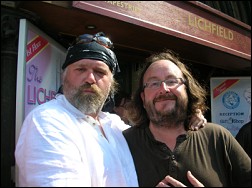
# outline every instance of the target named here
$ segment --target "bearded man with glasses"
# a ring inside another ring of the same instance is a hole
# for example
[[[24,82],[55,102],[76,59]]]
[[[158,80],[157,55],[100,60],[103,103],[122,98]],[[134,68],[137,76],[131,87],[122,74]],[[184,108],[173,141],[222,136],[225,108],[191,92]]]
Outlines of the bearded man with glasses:
[[[155,187],[158,183],[158,187],[167,187],[172,185],[176,187],[193,186],[222,187],[251,187],[251,160],[244,150],[229,131],[220,125],[209,123],[204,128],[197,131],[191,131],[189,127],[189,121],[191,116],[199,109],[204,113],[208,108],[205,103],[207,92],[191,74],[185,64],[182,63],[177,55],[171,51],[168,50],[160,53],[154,54],[147,59],[146,65],[141,72],[137,91],[133,97],[131,105],[128,110],[132,112],[127,116],[135,126],[124,131],[123,133],[128,143],[134,161],[140,187]],[[200,183],[195,184],[195,179],[190,178],[192,173]]]

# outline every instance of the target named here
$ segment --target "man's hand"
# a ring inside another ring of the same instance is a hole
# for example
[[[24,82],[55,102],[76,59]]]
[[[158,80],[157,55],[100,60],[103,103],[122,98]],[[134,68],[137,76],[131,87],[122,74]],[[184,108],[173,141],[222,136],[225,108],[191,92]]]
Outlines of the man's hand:
[[[177,187],[187,187],[184,184],[175,179],[168,175],[169,176],[167,176],[155,187],[172,187],[170,186]],[[196,187],[204,187],[204,185],[200,182],[192,175],[190,171],[188,171],[187,174],[188,179],[193,186]]]
[[[190,121],[190,130],[192,130],[196,131],[200,128],[204,127],[207,122],[207,121],[203,115],[201,111],[202,110],[197,109],[199,110],[196,110],[196,114],[193,116],[192,117]]]

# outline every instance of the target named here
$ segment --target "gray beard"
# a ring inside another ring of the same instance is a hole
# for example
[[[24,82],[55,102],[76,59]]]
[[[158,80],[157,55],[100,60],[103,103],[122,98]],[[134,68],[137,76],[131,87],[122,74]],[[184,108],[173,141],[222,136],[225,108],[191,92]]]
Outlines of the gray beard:
[[[74,106],[83,113],[86,114],[91,114],[98,113],[101,109],[106,99],[106,98],[104,99],[100,96],[96,94],[96,95],[82,95],[76,96],[78,95],[73,96],[72,102],[73,106]]]
[[[86,114],[92,114],[100,112],[105,102],[105,101],[109,94],[109,90],[103,91],[99,90],[97,87],[93,89],[94,91],[94,93],[90,94],[84,94],[83,91],[83,87],[76,88],[72,88],[65,91],[64,90],[64,94],[71,104],[83,113]]]

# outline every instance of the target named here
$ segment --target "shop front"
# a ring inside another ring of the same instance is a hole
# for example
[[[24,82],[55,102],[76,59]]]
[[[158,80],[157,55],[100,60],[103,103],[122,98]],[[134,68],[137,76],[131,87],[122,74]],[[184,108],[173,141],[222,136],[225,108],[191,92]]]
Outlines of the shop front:
[[[10,186],[10,179],[15,183],[15,162],[13,153],[15,148],[16,110],[16,95],[20,95],[16,88],[17,69],[18,55],[20,51],[17,47],[19,32],[19,19],[26,19],[62,46],[60,47],[67,49],[76,36],[86,33],[94,34],[98,32],[102,31],[113,41],[121,70],[121,75],[117,78],[122,88],[130,93],[134,92],[136,86],[137,72],[142,65],[144,61],[151,53],[160,51],[164,49],[170,49],[179,54],[182,59],[191,69],[196,78],[203,84],[210,86],[211,77],[223,77],[228,78],[213,88],[214,92],[223,83],[227,82],[233,77],[238,78],[251,76],[251,26],[196,1],[34,1],[17,2],[13,1],[13,5],[9,6],[1,6],[2,28],[1,40],[2,38],[1,67],[1,81],[1,90],[4,94],[1,98],[1,109],[8,109],[5,111],[1,110],[1,158],[1,171],[6,173],[1,176],[2,185]],[[211,121],[211,111],[206,116],[209,121]],[[211,105],[211,99],[209,95],[209,105]],[[232,112],[225,112],[225,114],[232,114]],[[223,96],[226,93],[222,91]]]

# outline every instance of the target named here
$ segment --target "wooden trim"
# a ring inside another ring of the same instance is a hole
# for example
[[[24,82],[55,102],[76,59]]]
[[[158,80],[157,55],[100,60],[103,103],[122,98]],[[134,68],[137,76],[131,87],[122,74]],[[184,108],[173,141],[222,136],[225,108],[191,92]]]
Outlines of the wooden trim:
[[[173,36],[212,48],[218,50],[249,60],[251,60],[251,27],[227,16],[207,6],[204,6],[200,3],[181,1],[73,1],[73,7],[96,13],[123,21]]]

